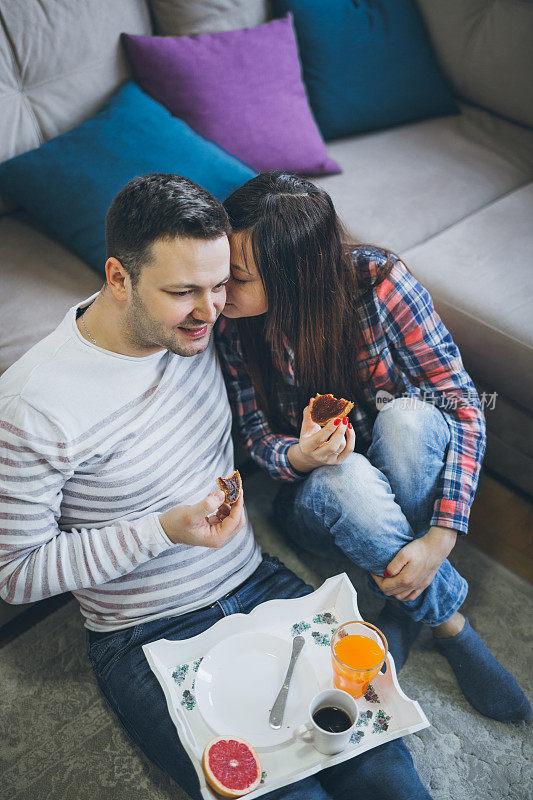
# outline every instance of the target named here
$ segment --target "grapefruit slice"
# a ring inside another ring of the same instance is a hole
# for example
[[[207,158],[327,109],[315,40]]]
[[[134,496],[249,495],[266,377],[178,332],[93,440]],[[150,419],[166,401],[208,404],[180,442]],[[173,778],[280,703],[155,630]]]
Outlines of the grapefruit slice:
[[[261,781],[262,771],[260,761],[256,752],[252,745],[244,739],[234,736],[220,736],[209,741],[204,750],[202,764],[207,783],[218,794],[224,797],[240,797],[255,790]]]
[[[217,480],[220,488],[225,494],[225,502],[232,505],[237,501],[241,491],[242,485],[241,475],[237,469],[229,478],[219,477]]]
[[[339,399],[335,398],[332,394],[317,394],[311,402],[310,409],[311,420],[323,428],[332,418],[347,416],[349,412],[353,409],[354,403],[343,398]]]

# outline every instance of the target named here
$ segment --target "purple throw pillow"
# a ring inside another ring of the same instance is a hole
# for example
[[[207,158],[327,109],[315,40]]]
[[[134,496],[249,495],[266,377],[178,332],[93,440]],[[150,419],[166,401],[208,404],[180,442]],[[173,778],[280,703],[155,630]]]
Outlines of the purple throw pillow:
[[[257,170],[281,169],[299,173],[318,174],[340,172],[338,165],[329,158],[323,141],[310,112],[303,83],[291,18],[287,17],[253,28],[187,37],[152,37],[122,34],[135,78],[142,88],[205,137],[212,140]]]

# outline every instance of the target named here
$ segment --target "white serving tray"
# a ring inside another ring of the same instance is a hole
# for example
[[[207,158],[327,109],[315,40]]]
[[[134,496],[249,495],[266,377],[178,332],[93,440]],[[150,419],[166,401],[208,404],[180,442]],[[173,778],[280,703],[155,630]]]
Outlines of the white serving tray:
[[[218,734],[207,725],[197,707],[194,695],[194,681],[199,662],[214,645],[230,636],[247,632],[269,634],[290,640],[298,632],[306,637],[307,656],[312,662],[321,690],[333,686],[329,641],[332,629],[348,621],[362,619],[357,606],[357,594],[346,573],[329,578],[317,591],[300,598],[272,600],[259,605],[250,614],[234,614],[224,618],[198,636],[178,641],[160,640],[143,646],[144,653],[164,692],[170,714],[182,743],[197,772],[203,797],[207,800],[217,798],[206,783],[201,764],[203,751],[208,741]],[[429,723],[419,704],[405,696],[398,683],[393,658],[389,653],[386,662],[386,671],[375,678],[365,698],[358,699],[359,719],[354,741],[346,750],[334,756],[323,756],[310,744],[292,739],[275,747],[257,748],[263,770],[263,781],[255,791],[245,796],[251,800],[283,786],[303,779],[325,768],[342,762],[383,743],[428,727]],[[294,719],[283,721],[295,726],[307,720],[307,707],[302,707]]]

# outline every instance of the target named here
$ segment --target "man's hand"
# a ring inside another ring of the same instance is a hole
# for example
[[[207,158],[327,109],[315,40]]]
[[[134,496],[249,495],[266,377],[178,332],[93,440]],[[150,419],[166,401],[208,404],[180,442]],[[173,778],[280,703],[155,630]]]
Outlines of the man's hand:
[[[222,491],[216,491],[209,494],[205,499],[194,505],[187,505],[177,506],[160,515],[159,520],[165,533],[174,544],[182,544],[215,548],[221,547],[233,538],[242,528],[246,522],[242,489],[238,500],[231,506],[224,502],[225,496]]]
[[[320,466],[341,464],[353,452],[355,445],[355,432],[345,416],[336,427],[333,419],[323,428],[311,420],[309,404],[304,410],[299,442],[289,448],[287,455],[292,467],[299,472],[308,472]]]
[[[390,577],[383,577],[373,574],[372,576],[378,586],[385,595],[394,597],[401,601],[411,601],[416,599],[431,582],[443,561],[448,556],[456,542],[457,532],[451,529],[434,526],[423,537],[416,539],[404,546],[387,566],[386,571]]]

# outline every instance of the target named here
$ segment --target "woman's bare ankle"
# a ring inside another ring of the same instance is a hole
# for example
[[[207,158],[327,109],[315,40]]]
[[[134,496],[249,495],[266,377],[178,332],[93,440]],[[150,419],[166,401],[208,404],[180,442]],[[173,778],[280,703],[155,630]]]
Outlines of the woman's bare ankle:
[[[456,635],[462,631],[465,623],[465,617],[459,612],[455,612],[448,620],[436,626],[432,626],[432,632],[434,637],[439,638],[450,638]]]

